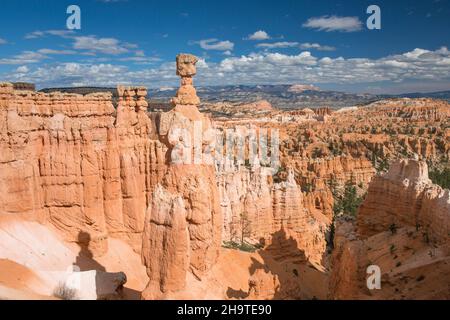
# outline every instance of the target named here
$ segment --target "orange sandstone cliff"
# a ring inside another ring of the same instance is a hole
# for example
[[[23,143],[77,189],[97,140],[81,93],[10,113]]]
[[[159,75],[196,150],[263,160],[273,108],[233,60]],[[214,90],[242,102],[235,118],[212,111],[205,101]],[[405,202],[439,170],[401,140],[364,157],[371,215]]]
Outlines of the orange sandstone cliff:
[[[335,247],[331,277],[329,297],[336,299],[450,299],[449,281],[450,277],[450,191],[433,184],[428,178],[427,163],[415,160],[400,160],[392,165],[388,173],[375,177],[369,187],[367,196],[360,208],[355,223],[341,219],[336,226]],[[379,266],[381,274],[381,287],[370,291],[366,283],[368,266]]]
[[[131,88],[124,93],[126,102],[121,101],[116,114],[109,95],[103,94],[81,95],[56,93],[46,94],[27,91],[14,91],[10,85],[4,83],[0,88],[1,139],[0,182],[1,195],[0,208],[2,214],[14,215],[52,225],[62,233],[66,241],[83,242],[79,237],[81,232],[88,232],[93,252],[101,254],[106,251],[106,238],[112,234],[125,239],[138,249],[148,200],[151,196],[152,187],[158,178],[158,172],[164,160],[160,142],[152,137],[152,125],[142,108],[135,108],[136,89]],[[144,97],[147,92],[140,90],[139,94]]]

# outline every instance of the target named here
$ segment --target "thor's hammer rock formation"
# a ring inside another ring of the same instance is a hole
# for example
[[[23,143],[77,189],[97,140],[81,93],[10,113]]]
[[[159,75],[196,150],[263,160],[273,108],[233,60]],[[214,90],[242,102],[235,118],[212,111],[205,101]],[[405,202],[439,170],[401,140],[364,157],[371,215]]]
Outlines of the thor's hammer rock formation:
[[[192,78],[196,73],[195,65],[197,58],[191,55],[181,54],[177,57],[177,74],[181,76],[181,86],[172,102],[174,106],[174,110],[161,115],[159,126],[160,140],[169,145],[167,156],[168,168],[166,175],[153,194],[153,200],[147,211],[143,239],[142,256],[149,278],[148,286],[142,294],[143,299],[178,298],[183,297],[183,292],[186,288],[187,273],[191,272],[197,279],[201,279],[215,262],[218,256],[221,243],[221,213],[219,205],[219,195],[216,183],[214,167],[210,157],[205,151],[211,151],[214,139],[211,121],[199,112],[197,107],[200,101],[192,84]]]

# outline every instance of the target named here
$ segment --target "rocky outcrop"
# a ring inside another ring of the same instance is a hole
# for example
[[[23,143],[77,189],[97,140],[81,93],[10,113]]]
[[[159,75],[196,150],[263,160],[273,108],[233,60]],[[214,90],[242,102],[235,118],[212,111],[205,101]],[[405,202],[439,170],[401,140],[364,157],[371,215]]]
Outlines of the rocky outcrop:
[[[196,74],[196,64],[199,60],[195,56],[188,54],[179,54],[176,59],[176,63],[177,67],[176,74],[181,77],[181,83],[180,87],[177,92],[176,97],[172,98],[172,103],[175,107],[177,105],[186,107],[187,106],[198,106],[200,104],[200,100],[197,95],[195,89],[193,85],[193,78]]]
[[[449,238],[450,208],[449,190],[445,190],[429,181],[427,163],[415,160],[401,160],[394,163],[386,174],[375,177],[370,184],[366,198],[359,209],[356,224],[350,220],[338,219],[335,226],[334,250],[332,260],[332,270],[330,278],[329,297],[335,299],[450,299],[448,283],[442,281],[450,276]],[[380,272],[380,289],[369,289],[366,282],[369,275],[368,266],[375,266]]]
[[[358,220],[358,231],[361,237],[367,237],[383,231],[389,230],[394,225],[398,227],[403,226],[412,226],[423,229],[432,240],[441,241],[448,241],[450,230],[450,197],[449,190],[445,190],[432,183],[428,176],[428,168],[425,162],[413,160],[402,160],[394,163],[388,173],[374,178],[368,190],[368,194],[359,211]]]
[[[309,159],[307,158],[293,159],[289,160],[289,164],[292,165],[299,174],[299,182],[306,187],[311,187],[314,189],[319,180],[327,184],[332,181],[338,186],[344,186],[348,181],[355,185],[362,184],[367,185],[371,180],[375,173],[375,171],[371,163],[366,159],[362,158],[356,159],[357,158],[339,156],[332,158]]]
[[[143,262],[147,267],[147,271],[149,278],[149,284],[143,297],[148,299],[152,298],[156,298],[167,291],[173,291],[185,289],[186,274],[190,263],[189,259],[190,241],[188,226],[186,219],[186,213],[183,200],[180,195],[173,195],[166,191],[159,185],[153,195],[152,205],[149,209],[147,216],[145,231],[143,237]]]
[[[365,249],[363,241],[358,240],[355,232],[354,221],[343,218],[336,219],[335,223],[334,246],[333,253],[331,259],[331,269],[329,283],[329,298],[338,300],[343,299],[356,299],[360,296],[369,292],[365,286],[365,278],[366,276],[365,269],[368,265],[368,261],[364,257]]]
[[[310,199],[303,194],[294,177],[294,170],[289,170],[285,181],[277,183],[272,182],[269,168],[262,167],[252,170],[242,167],[233,171],[219,171],[217,175],[223,218],[223,241],[231,241],[240,242],[242,235],[248,243],[269,245],[273,243],[274,235],[282,229],[290,230],[291,236],[297,240],[297,249],[304,250],[302,261],[310,260],[320,266],[326,250],[326,238],[331,220],[322,214],[320,208],[315,210],[315,203],[310,210],[309,203]],[[280,247],[280,252],[284,252]]]

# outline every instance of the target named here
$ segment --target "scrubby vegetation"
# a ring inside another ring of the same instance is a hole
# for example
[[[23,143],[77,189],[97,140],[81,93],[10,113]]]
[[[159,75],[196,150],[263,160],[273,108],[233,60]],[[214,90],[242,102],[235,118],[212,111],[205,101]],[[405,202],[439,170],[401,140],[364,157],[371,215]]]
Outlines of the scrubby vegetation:
[[[222,246],[225,248],[238,250],[246,252],[254,252],[259,249],[261,249],[261,245],[253,245],[246,242],[240,243],[232,241],[225,241]]]
[[[244,240],[249,237],[250,237],[251,233],[249,216],[247,212],[242,212],[238,223],[232,222],[230,225],[232,232],[232,241],[227,241],[223,242],[222,247],[226,248],[239,250],[247,252],[254,252],[263,246],[258,245],[254,245],[249,243]]]
[[[286,167],[282,166],[281,165],[278,169],[277,173],[273,176],[273,182],[276,183],[280,183],[285,180],[284,177],[286,176],[287,172],[287,171]]]
[[[64,283],[59,283],[53,292],[53,296],[59,298],[63,300],[78,300],[77,293],[75,289],[69,287]]]
[[[332,223],[328,232],[327,241],[327,246],[331,251],[335,245],[333,245],[335,230],[335,225],[336,217],[341,215],[354,218],[357,214],[357,211],[363,200],[365,196],[358,196],[357,188],[353,185],[351,181],[348,181],[345,186],[343,192],[338,190],[337,184],[335,180],[331,179],[329,182],[329,186],[332,192],[334,200],[333,212],[333,216]]]
[[[437,169],[431,169],[429,173],[429,177],[433,182],[434,183],[446,189],[450,189],[450,168],[446,168],[441,170]]]
[[[345,215],[349,215],[355,217],[358,209],[363,200],[363,197],[358,195],[356,187],[350,182],[347,182],[344,189],[344,192],[340,194],[334,190],[333,193],[334,199],[335,201],[333,209],[335,215],[339,214],[341,213]]]

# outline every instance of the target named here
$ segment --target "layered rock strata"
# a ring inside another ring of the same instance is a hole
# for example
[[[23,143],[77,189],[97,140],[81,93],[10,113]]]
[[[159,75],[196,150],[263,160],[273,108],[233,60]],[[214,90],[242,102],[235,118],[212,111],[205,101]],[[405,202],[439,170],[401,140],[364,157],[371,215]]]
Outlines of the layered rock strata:
[[[254,170],[240,168],[235,171],[221,171],[217,173],[223,220],[223,241],[231,241],[240,242],[243,236],[246,242],[268,246],[275,243],[274,236],[282,229],[289,230],[290,236],[298,242],[296,248],[302,250],[302,261],[308,260],[320,266],[324,265],[322,259],[326,251],[326,240],[331,220],[322,213],[319,200],[305,195],[295,181],[293,170],[289,170],[286,181],[275,183],[271,182],[272,178],[267,168],[261,167]],[[276,250],[271,250],[274,254],[279,255]]]

